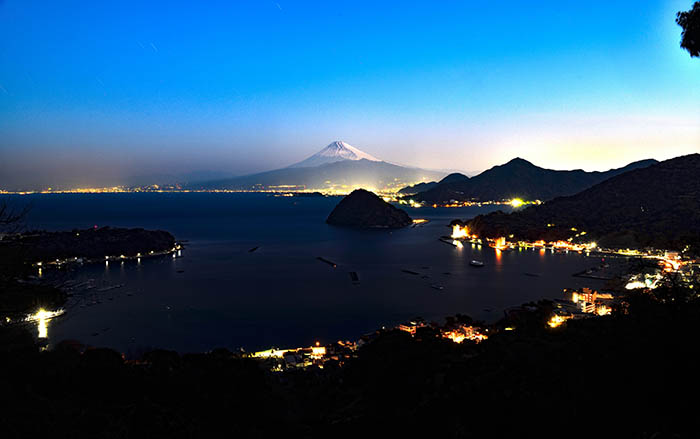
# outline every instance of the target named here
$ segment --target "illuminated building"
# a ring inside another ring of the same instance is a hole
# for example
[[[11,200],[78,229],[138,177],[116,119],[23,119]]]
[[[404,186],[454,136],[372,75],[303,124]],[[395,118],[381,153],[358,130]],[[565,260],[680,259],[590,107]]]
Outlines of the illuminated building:
[[[603,303],[614,299],[612,295],[608,293],[600,293],[597,291],[585,287],[580,290],[565,290],[570,301],[573,302],[580,311],[586,314],[596,314],[600,316],[611,314],[611,308],[607,305]]]
[[[325,362],[329,360],[333,360],[337,361],[341,364],[348,359],[353,358],[360,343],[337,341],[339,342],[326,346],[322,346],[317,341],[314,346],[303,348],[280,349],[274,348],[249,354],[246,356],[259,360],[264,363],[267,368],[272,371],[279,372],[290,369],[303,368],[314,366],[322,368]]]
[[[399,330],[410,333],[411,335],[415,335],[417,329],[423,327],[427,326],[425,322],[421,319],[417,319],[401,324],[398,327]]]
[[[468,229],[465,225],[465,228],[458,224],[454,224],[452,233],[451,237],[454,239],[458,239],[469,238]]]
[[[318,343],[316,347],[312,347],[312,351],[311,356],[318,359],[326,355],[326,347],[322,346],[318,346]]]
[[[506,238],[504,237],[499,237],[493,242],[492,247],[493,247],[499,250],[503,250],[503,249],[507,248]]]

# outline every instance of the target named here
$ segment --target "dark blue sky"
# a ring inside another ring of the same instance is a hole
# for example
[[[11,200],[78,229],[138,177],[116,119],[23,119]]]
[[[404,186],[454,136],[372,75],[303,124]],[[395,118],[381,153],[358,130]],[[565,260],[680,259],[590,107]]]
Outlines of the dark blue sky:
[[[0,8],[0,188],[34,185],[68,186],[115,184],[135,175],[215,170],[239,174],[280,167],[302,159],[335,140],[344,140],[384,160],[424,167],[481,170],[519,155],[546,167],[604,169],[649,156],[660,159],[700,150],[700,63],[679,48],[680,28],[674,24],[675,11],[689,9],[692,1],[538,2],[478,2],[474,1],[376,2],[350,1],[299,2],[281,1],[220,2],[126,1],[113,2],[4,0]]]

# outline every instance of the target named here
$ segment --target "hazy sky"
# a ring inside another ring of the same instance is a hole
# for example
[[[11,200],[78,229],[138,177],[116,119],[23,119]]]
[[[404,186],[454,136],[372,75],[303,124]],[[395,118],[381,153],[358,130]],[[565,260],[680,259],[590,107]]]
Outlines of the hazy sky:
[[[422,167],[478,171],[519,156],[549,168],[609,169],[643,158],[663,159],[700,150],[700,61],[679,48],[680,29],[674,22],[676,11],[690,9],[692,1],[523,2],[485,1],[224,1],[220,2],[132,1],[64,1],[0,0],[0,188],[115,184],[130,176],[212,170],[241,174],[281,167],[302,159],[335,140],[343,140],[384,160]]]

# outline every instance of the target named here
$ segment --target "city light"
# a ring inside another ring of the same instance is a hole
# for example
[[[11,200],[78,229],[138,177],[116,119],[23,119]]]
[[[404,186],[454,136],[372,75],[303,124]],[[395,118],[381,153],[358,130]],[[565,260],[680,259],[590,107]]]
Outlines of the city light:
[[[509,204],[514,208],[518,208],[525,204],[525,203],[522,199],[518,198],[511,199]]]
[[[556,328],[560,326],[567,320],[572,317],[564,316],[563,316],[555,314],[550,318],[548,322],[548,326],[551,328]]]
[[[462,325],[459,328],[447,331],[443,331],[442,334],[443,337],[451,340],[456,343],[461,343],[465,340],[470,340],[478,343],[488,338],[487,336],[479,331],[479,328],[472,326],[466,326]]]
[[[463,227],[459,224],[455,224],[454,226],[453,224],[453,230],[451,236],[451,238],[456,239],[461,239],[468,238],[469,236],[467,226]]]

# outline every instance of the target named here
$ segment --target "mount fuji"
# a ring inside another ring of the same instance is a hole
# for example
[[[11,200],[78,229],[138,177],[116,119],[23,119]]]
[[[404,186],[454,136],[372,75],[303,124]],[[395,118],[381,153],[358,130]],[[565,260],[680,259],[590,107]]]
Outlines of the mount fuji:
[[[382,162],[373,156],[358,149],[343,141],[334,141],[319,152],[302,161],[290,166],[290,168],[307,167],[313,167],[330,163],[347,160],[360,160],[364,159],[376,162]]]
[[[263,191],[318,191],[336,193],[348,193],[357,188],[364,188],[375,191],[397,191],[406,185],[437,180],[445,175],[441,172],[401,166],[383,161],[343,141],[335,141],[315,154],[301,161],[284,168],[239,177],[188,184],[186,188],[195,189],[258,190]]]

